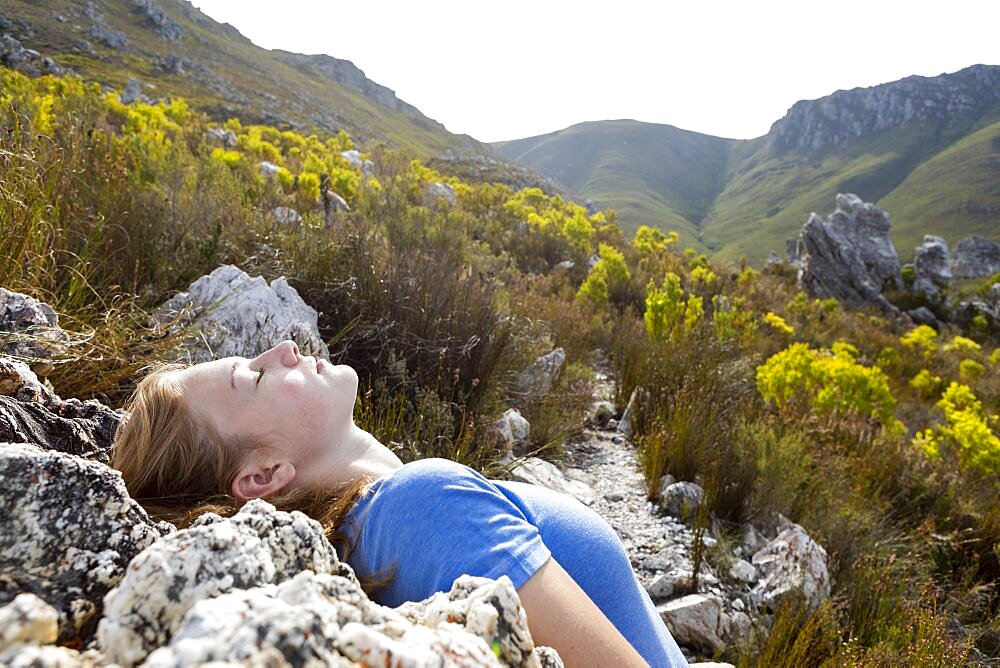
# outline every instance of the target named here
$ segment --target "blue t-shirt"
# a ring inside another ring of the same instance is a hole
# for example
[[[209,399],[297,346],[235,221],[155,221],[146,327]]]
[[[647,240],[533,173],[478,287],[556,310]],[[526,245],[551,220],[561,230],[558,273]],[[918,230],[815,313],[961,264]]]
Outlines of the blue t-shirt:
[[[438,591],[449,591],[454,580],[462,574],[495,578],[506,574],[518,589],[553,556],[651,666],[688,665],[644,589],[638,584],[622,542],[602,517],[572,497],[544,488],[523,483],[489,480],[466,466],[445,459],[427,459],[410,462],[386,477],[376,480],[346,518],[345,533],[354,546],[347,560],[361,578],[369,580],[387,572],[396,574],[390,583],[373,597],[387,607],[424,599]]]

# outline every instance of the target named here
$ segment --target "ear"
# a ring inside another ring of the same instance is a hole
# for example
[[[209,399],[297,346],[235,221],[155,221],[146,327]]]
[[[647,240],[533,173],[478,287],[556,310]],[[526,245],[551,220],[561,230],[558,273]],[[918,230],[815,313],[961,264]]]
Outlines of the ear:
[[[272,451],[260,449],[252,452],[234,478],[231,487],[232,496],[245,500],[273,496],[284,489],[295,478],[296,472],[291,462]]]

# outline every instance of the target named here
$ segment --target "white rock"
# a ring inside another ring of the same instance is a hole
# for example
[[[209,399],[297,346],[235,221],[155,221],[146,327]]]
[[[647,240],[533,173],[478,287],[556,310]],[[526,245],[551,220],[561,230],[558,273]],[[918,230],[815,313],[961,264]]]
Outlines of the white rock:
[[[781,532],[772,542],[752,556],[752,562],[762,574],[761,579],[751,592],[758,604],[775,610],[781,599],[794,592],[801,593],[810,609],[814,609],[830,595],[830,582],[827,567],[827,554],[823,547],[811,539],[801,526],[795,524]]]
[[[692,482],[678,482],[669,485],[661,492],[660,503],[666,512],[672,516],[689,520],[696,516],[701,505],[704,492],[700,486]]]
[[[717,598],[693,594],[669,602],[656,608],[676,641],[680,644],[713,653],[725,645],[719,635],[722,612],[721,602]]]
[[[520,374],[518,381],[519,392],[530,400],[537,400],[545,396],[557,380],[564,364],[566,357],[564,349],[560,347],[551,352],[536,359],[532,366]]]
[[[360,153],[357,149],[351,149],[340,152],[340,154],[348,163],[353,168],[358,169],[362,168],[363,162]]]
[[[277,174],[280,169],[278,165],[268,161],[261,161],[258,165],[258,169],[261,176],[268,177],[272,177]]]
[[[493,424],[490,430],[500,442],[503,447],[509,452],[516,446],[527,442],[530,436],[530,424],[521,414],[519,410],[512,408],[504,412],[502,416]]]
[[[428,206],[433,206],[439,198],[444,198],[448,205],[454,205],[457,200],[457,196],[453,187],[449,184],[437,182],[426,185],[425,194],[425,200]]]
[[[588,484],[579,481],[567,479],[555,465],[539,458],[529,456],[519,463],[511,472],[512,480],[538,485],[574,496],[583,503],[589,506],[594,502],[594,491]]]
[[[175,330],[187,325],[191,326],[191,334],[181,353],[190,362],[194,363],[231,356],[253,357],[286,339],[295,340],[303,354],[329,359],[328,349],[319,334],[317,311],[305,303],[283,276],[268,284],[262,277],[251,277],[235,266],[224,265],[195,281],[186,292],[179,293],[165,303],[155,316],[161,323],[172,323],[184,309],[188,309],[184,317],[173,326]]]
[[[4,651],[16,644],[50,644],[55,642],[58,634],[58,611],[43,600],[31,593],[18,594],[10,603],[0,608],[0,651]]]
[[[302,218],[300,214],[293,208],[279,206],[272,209],[271,213],[276,223],[283,225],[295,224],[300,222]]]
[[[759,577],[757,569],[750,563],[742,559],[736,559],[733,563],[729,570],[729,574],[730,578],[738,582],[749,584],[756,582]]]

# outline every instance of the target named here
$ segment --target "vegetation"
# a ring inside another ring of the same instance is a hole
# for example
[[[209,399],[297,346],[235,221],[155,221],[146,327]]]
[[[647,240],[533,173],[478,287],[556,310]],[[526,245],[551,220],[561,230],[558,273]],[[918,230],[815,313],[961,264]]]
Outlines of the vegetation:
[[[356,414],[360,424],[411,456],[445,455],[489,471],[500,455],[483,431],[517,397],[511,381],[538,355],[559,344],[570,362],[553,396],[527,407],[536,448],[558,458],[559,444],[589,402],[592,352],[603,349],[611,359],[620,406],[639,387],[636,438],[653,498],[663,472],[702,483],[723,544],[748,520],[773,525],[778,513],[804,526],[829,552],[834,596],[815,612],[791,604],[774,613],[770,636],[725,655],[741,665],[897,665],[900,656],[920,665],[953,665],[967,658],[970,645],[1000,631],[1000,434],[997,342],[981,331],[937,332],[842,309],[835,301],[809,299],[780,268],[763,271],[712,263],[695,248],[678,253],[678,238],[648,229],[626,236],[609,212],[597,213],[537,189],[459,180],[382,144],[364,148],[370,171],[350,166],[340,154],[355,141],[345,133],[319,135],[228,120],[237,146],[223,147],[207,138],[212,122],[183,102],[123,105],[118,97],[75,79],[29,78],[0,69],[0,285],[50,302],[76,338],[49,376],[59,394],[120,404],[144,364],[168,356],[174,340],[150,324],[149,312],[194,279],[227,261],[270,279],[283,273],[320,315],[320,330],[335,359],[355,366],[362,382]],[[352,208],[326,219],[318,198],[328,183]],[[271,212],[278,206],[297,208],[301,222],[280,223]],[[435,182],[452,186],[455,203],[429,196]],[[952,633],[955,618],[972,632],[968,639]],[[264,159],[279,167],[272,176],[259,168]]]

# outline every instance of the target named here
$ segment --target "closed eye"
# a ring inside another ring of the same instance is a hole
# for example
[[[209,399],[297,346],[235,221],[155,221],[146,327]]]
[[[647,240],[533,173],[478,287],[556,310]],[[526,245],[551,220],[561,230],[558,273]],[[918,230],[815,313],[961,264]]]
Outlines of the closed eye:
[[[255,382],[255,386],[259,385],[259,383],[261,379],[264,374],[265,369],[262,367],[259,371]]]

